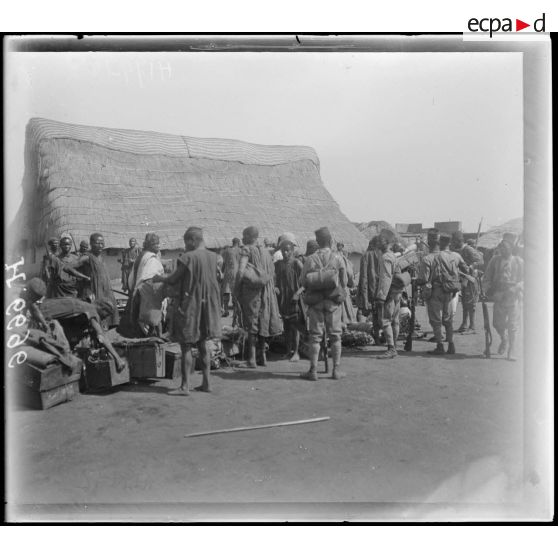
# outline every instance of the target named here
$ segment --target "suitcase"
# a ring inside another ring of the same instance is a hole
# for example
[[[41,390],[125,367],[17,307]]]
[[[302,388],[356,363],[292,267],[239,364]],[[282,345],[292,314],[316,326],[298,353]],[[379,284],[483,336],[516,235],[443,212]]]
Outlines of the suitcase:
[[[181,378],[181,372],[182,352],[179,343],[168,343],[164,345],[165,355],[165,378],[173,380]]]
[[[118,373],[114,359],[103,350],[98,351],[92,351],[86,360],[84,376],[81,388],[85,391],[107,389],[130,382],[130,368],[126,358],[122,357],[126,364],[126,367]]]
[[[73,399],[79,394],[79,381],[81,374],[82,361],[80,359],[72,369],[65,367],[60,363],[54,363],[43,369],[26,362],[16,370],[14,376],[14,384],[18,401],[25,406],[30,408],[44,410]]]
[[[129,344],[126,349],[126,353],[130,369],[130,376],[133,378],[165,378],[165,355],[164,344],[156,343],[144,344]]]

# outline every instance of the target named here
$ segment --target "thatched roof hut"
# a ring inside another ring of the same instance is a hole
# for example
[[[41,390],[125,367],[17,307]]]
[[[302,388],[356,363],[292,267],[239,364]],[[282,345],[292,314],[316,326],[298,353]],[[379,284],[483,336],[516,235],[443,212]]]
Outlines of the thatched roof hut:
[[[240,236],[244,226],[255,225],[260,229],[260,235],[274,240],[285,231],[293,232],[301,245],[313,236],[313,230],[324,225],[329,226],[336,240],[343,241],[349,252],[361,252],[366,249],[367,241],[342,212],[321,181],[318,158],[313,148],[297,146],[269,146],[224,139],[204,139],[153,132],[103,128],[69,124],[34,117],[27,125],[23,201],[14,225],[14,232],[30,246],[41,247],[48,237],[70,232],[76,238],[87,238],[96,230],[104,235],[106,248],[126,248],[130,237],[143,238],[146,232],[154,231],[160,235],[163,251],[183,248],[182,236],[188,225],[202,226],[209,249],[229,245],[233,236]]]
[[[477,246],[480,248],[491,249],[495,248],[501,241],[504,233],[512,233],[518,236],[523,232],[523,218],[515,218],[501,225],[496,226],[483,233],[479,238]]]
[[[385,221],[380,220],[378,221],[374,221],[354,223],[357,229],[364,235],[367,240],[369,240],[380,233],[382,229],[387,229],[397,234],[396,229],[392,225]]]

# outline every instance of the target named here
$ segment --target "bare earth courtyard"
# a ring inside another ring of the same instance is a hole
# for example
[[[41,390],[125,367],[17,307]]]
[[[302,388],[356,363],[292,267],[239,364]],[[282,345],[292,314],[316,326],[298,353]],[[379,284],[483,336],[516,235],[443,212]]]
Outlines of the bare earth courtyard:
[[[179,505],[176,517],[193,517],[205,505],[222,517],[230,504],[370,504],[396,507],[403,518],[407,508],[421,504],[511,506],[520,499],[523,481],[523,365],[521,357],[514,363],[499,356],[483,359],[484,338],[481,322],[476,335],[456,335],[456,356],[436,357],[425,354],[434,345],[424,340],[415,340],[412,354],[401,352],[397,359],[384,361],[372,357],[385,349],[345,350],[342,361],[346,377],[337,382],[321,374],[318,383],[298,379],[309,363],[271,360],[267,368],[254,371],[223,369],[212,372],[212,394],[194,392],[188,397],[168,395],[173,383],[168,380],[125,386],[104,394],[82,394],[75,400],[42,412],[10,407],[7,418],[11,437],[7,463],[8,507],[25,518],[48,517],[48,504],[61,505],[65,520],[89,521],[97,508],[106,520],[149,520],[172,521],[173,515],[157,515],[163,505]],[[308,424],[185,439],[186,434],[209,430],[288,421],[326,416],[331,420]],[[416,311],[424,330],[430,332],[423,306]],[[113,505],[132,506],[128,516],[109,509]],[[274,519],[281,519],[281,508],[274,507]],[[460,324],[460,309],[454,323]],[[57,520],[55,505],[51,518]]]

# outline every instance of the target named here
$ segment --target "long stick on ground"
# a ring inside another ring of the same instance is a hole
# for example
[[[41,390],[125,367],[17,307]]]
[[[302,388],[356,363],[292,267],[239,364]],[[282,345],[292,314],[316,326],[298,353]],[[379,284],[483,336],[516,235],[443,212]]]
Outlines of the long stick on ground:
[[[305,419],[294,421],[276,423],[270,424],[241,427],[210,431],[194,433],[185,435],[184,437],[196,437],[208,435],[241,431],[261,429],[274,427],[295,425],[309,423],[324,421],[329,420],[331,417],[318,417],[320,418]]]

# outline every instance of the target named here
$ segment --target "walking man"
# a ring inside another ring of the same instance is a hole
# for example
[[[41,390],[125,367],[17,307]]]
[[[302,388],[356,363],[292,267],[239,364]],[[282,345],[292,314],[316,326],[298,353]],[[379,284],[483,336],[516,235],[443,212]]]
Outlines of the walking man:
[[[314,232],[319,249],[306,259],[302,272],[302,284],[306,290],[304,299],[308,307],[308,314],[310,343],[309,348],[310,368],[308,372],[301,375],[302,378],[313,381],[317,381],[317,365],[320,349],[320,345],[325,331],[329,339],[333,364],[332,378],[337,380],[343,376],[340,369],[341,356],[342,314],[342,306],[343,300],[346,295],[347,274],[343,260],[340,255],[331,251],[332,237],[327,227],[323,227]],[[326,288],[318,277],[327,275],[323,270],[331,272],[333,283],[337,283],[336,288],[330,285]]]
[[[493,310],[493,325],[501,339],[497,354],[503,355],[507,351],[507,359],[516,361],[515,352],[515,346],[516,336],[519,324],[519,311],[523,288],[523,260],[518,256],[513,255],[513,244],[508,240],[503,240],[498,247],[498,253],[489,262],[483,278],[483,285],[485,293],[494,301]]]
[[[180,387],[176,393],[182,395],[189,395],[189,382],[195,368],[195,360],[192,354],[193,345],[197,347],[202,365],[203,380],[201,385],[195,388],[195,391],[210,392],[210,358],[207,342],[211,339],[220,338],[222,333],[221,318],[220,290],[218,280],[218,267],[216,254],[206,249],[201,227],[189,227],[184,234],[185,253],[178,258],[176,271],[167,276],[157,275],[153,277],[153,281],[179,286],[179,296],[178,303],[172,324],[171,339],[180,343],[182,351],[182,379]]]

